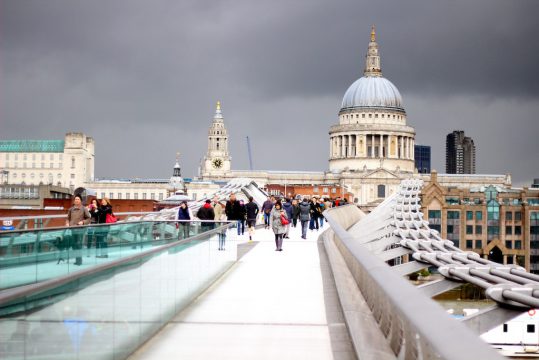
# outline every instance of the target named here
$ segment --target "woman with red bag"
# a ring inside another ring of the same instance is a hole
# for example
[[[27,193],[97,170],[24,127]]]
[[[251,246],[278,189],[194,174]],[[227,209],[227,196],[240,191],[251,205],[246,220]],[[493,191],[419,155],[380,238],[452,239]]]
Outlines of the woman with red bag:
[[[289,224],[289,220],[287,214],[284,210],[280,201],[277,201],[274,206],[270,214],[270,223],[273,231],[275,235],[275,241],[276,247],[275,251],[282,251],[283,236],[286,232],[287,226]]]

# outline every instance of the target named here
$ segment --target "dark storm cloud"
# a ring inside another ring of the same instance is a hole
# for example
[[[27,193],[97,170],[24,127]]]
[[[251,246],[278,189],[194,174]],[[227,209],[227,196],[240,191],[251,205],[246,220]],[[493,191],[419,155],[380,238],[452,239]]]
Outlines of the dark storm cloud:
[[[493,173],[512,172],[516,181],[526,182],[539,174],[537,154],[539,79],[539,47],[537,43],[539,1],[450,1],[306,1],[133,1],[1,0],[0,5],[0,139],[35,138],[60,138],[66,131],[82,131],[96,138],[96,176],[169,177],[176,151],[181,151],[184,175],[193,176],[206,148],[206,136],[217,99],[222,100],[225,119],[230,135],[234,169],[247,168],[245,136],[251,137],[256,168],[327,170],[328,127],[335,123],[340,101],[347,87],[361,75],[372,22],[376,24],[384,74],[401,90],[411,125],[416,128],[418,143],[432,144],[436,169],[443,170],[444,134],[459,127],[476,139],[479,171]],[[299,136],[307,145],[307,156],[272,156],[268,150],[277,147],[287,152]],[[502,143],[504,147],[491,146],[493,140]]]

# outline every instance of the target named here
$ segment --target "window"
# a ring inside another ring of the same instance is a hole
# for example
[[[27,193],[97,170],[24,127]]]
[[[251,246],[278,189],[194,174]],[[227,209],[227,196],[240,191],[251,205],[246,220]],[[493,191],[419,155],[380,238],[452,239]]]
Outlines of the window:
[[[323,193],[328,193],[328,188],[323,188]]]
[[[481,249],[482,247],[482,240],[475,240],[475,248],[477,249]]]
[[[70,178],[73,179],[75,179],[75,174],[70,174]]]
[[[447,214],[447,218],[450,219],[459,219],[460,213],[459,211],[448,211]]]
[[[473,234],[473,225],[466,225],[466,234]]]
[[[313,192],[318,193],[319,192],[319,188],[317,187],[313,187]]]
[[[512,235],[512,226],[508,225],[510,226],[506,226],[505,228],[505,231],[506,235]]]
[[[163,201],[164,195],[163,193],[159,193],[159,198],[160,202],[162,199]]]
[[[473,220],[473,211],[466,211],[466,219],[469,220]]]
[[[473,247],[473,240],[466,240],[466,248],[468,249],[472,249]]]
[[[335,194],[336,192],[336,188],[332,188],[331,192]]]
[[[101,192],[101,198],[102,200],[105,196],[105,193],[103,192]]]
[[[362,118],[365,118],[365,114],[362,114]]]
[[[514,230],[514,234],[517,235],[521,235],[521,226],[515,226]]]
[[[145,200],[147,199],[147,193],[143,193],[142,195],[142,199]]]
[[[512,249],[512,241],[510,240],[506,240],[505,243],[505,247],[508,249]]]
[[[122,199],[122,194],[123,193],[119,192],[117,194],[117,199]]]
[[[130,199],[130,193],[126,193],[126,199]]]
[[[134,199],[137,200],[138,200],[138,193],[134,193]]]
[[[369,114],[369,118],[372,118],[372,114]]]
[[[454,226],[452,225],[447,225],[447,232],[448,234],[452,234],[454,231]]]
[[[522,213],[520,211],[516,211],[518,212],[515,212],[515,221],[521,221],[522,217]]]
[[[113,192],[110,192],[109,195],[109,199],[113,199],[114,197],[114,196]]]
[[[155,193],[151,193],[150,195],[150,199],[153,200],[155,200]]]
[[[380,184],[380,185],[377,186],[377,192],[378,198],[385,198],[385,185]]]
[[[475,231],[476,235],[481,235],[482,233],[482,226],[480,225],[476,225],[475,227]]]
[[[522,248],[522,244],[521,240],[515,240],[514,243],[515,246],[513,247],[516,249],[520,249]]]
[[[533,324],[527,324],[527,333],[535,333],[535,325]]]
[[[71,168],[75,168],[75,157],[72,157],[71,160]]]
[[[511,221],[512,219],[512,212],[509,211],[505,213],[505,220],[507,221]]]

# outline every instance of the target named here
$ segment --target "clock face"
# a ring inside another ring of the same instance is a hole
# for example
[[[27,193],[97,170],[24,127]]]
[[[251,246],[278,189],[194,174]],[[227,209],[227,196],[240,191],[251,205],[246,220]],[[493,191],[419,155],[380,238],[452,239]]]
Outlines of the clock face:
[[[222,167],[223,163],[224,162],[220,159],[214,159],[212,162],[213,167],[218,169]]]

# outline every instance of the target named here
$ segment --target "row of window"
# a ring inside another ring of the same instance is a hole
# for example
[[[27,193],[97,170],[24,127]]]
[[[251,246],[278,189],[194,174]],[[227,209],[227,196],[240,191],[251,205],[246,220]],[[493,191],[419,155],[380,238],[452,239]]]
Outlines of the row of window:
[[[130,200],[131,198],[131,193],[125,193],[119,192],[117,193],[109,192],[108,198],[111,199],[123,199]],[[156,200],[156,193],[151,192],[153,193],[142,193],[141,195],[141,199],[143,200],[147,200],[148,198],[152,200]],[[134,192],[133,197],[134,201],[139,199],[139,193],[135,193]],[[159,193],[158,196],[158,200],[163,200],[164,198],[164,193]],[[105,192],[101,192],[101,198],[107,197]]]
[[[483,244],[482,240],[477,240],[467,239],[466,242],[466,249],[482,249]],[[518,250],[522,249],[522,240],[506,240],[505,243],[505,247],[508,249],[514,249]]]
[[[392,114],[387,114],[387,118],[390,119],[391,117],[394,119],[402,120],[403,116],[399,115],[394,115],[396,114],[390,115]],[[353,119],[354,117],[353,113],[349,115],[345,115],[345,118],[348,119]],[[378,113],[374,113],[374,118],[378,118],[379,116],[379,114]],[[369,112],[368,117],[369,118],[373,118],[373,114]],[[362,115],[361,118],[366,118],[366,114],[364,113],[360,114]],[[386,118],[386,114],[381,114],[381,118]],[[355,118],[359,118],[359,114],[355,114]]]
[[[327,193],[329,192],[329,188],[325,187],[322,188],[323,193]],[[313,187],[313,191],[314,193],[318,193],[319,192],[319,188],[317,187]],[[335,194],[337,190],[336,188],[332,188],[331,191],[331,193]]]
[[[516,221],[522,221],[522,212],[518,211],[512,212],[509,211],[505,213],[505,221],[512,221],[513,219]],[[474,213],[475,215],[475,220],[483,220],[483,211],[466,211],[466,220],[474,220]],[[492,209],[489,210],[489,220],[499,220],[499,213],[492,205]],[[429,210],[428,215],[429,219],[441,218],[441,210]],[[447,211],[447,219],[460,219],[460,211]]]
[[[53,153],[49,153],[49,161],[54,161],[57,157],[61,162],[63,159],[63,155],[62,153],[58,153],[58,157],[54,156],[57,154]],[[5,153],[5,159],[9,161],[11,157],[15,160],[19,160],[19,153],[14,153],[12,157],[9,152]],[[20,155],[23,160],[28,160],[30,157],[28,153],[24,153]],[[38,157],[36,153],[31,153],[31,160],[36,161]],[[41,161],[47,160],[46,159],[46,154],[42,153],[40,157]]]
[[[29,176],[29,178],[33,179],[37,177],[38,177],[41,179],[42,179],[46,176],[45,175],[44,173],[38,173],[40,174],[34,173],[30,173]],[[18,177],[18,173],[14,173],[11,175],[13,179],[17,179]],[[27,173],[21,173],[20,176],[22,179],[26,178]],[[62,174],[58,172],[57,176],[58,180],[62,178]],[[49,173],[48,176],[48,177],[51,181],[53,177],[53,174]],[[75,174],[71,173],[70,176],[71,179],[75,179]]]
[[[21,169],[29,168],[26,162],[20,164],[16,162],[13,165],[8,162],[7,162],[5,167],[8,168],[23,168]],[[31,163],[31,167],[30,168],[46,168],[46,163],[42,162],[43,163]],[[51,169],[55,168],[55,164],[51,162],[47,168]],[[62,168],[62,163],[58,163],[56,167],[57,168]]]

